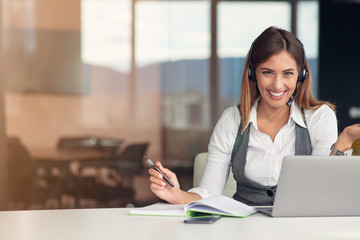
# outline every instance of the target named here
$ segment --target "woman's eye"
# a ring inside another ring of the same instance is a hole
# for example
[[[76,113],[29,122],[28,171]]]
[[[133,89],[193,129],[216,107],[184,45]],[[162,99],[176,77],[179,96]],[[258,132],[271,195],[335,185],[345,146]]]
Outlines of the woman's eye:
[[[267,75],[273,74],[272,73],[272,71],[262,71],[262,74]]]
[[[295,74],[292,72],[285,72],[284,75],[289,76],[291,76]]]

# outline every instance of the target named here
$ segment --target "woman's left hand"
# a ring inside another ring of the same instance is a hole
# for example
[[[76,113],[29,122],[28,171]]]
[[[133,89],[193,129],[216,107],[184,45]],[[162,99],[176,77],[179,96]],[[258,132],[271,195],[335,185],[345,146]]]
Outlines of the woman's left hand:
[[[340,134],[336,143],[335,144],[336,149],[338,149],[342,151],[344,151],[350,148],[351,148],[352,145],[354,141],[360,138],[360,124],[354,124],[345,128],[341,134]]]

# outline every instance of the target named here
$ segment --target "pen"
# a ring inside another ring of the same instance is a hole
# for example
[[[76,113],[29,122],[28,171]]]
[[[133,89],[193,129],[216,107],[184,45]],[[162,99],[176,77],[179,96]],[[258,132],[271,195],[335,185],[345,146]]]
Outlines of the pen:
[[[144,155],[143,157],[144,157],[146,161],[150,166],[152,168],[161,174],[165,180],[171,187],[174,187],[174,185],[162,171],[151,161],[153,160],[151,160]]]

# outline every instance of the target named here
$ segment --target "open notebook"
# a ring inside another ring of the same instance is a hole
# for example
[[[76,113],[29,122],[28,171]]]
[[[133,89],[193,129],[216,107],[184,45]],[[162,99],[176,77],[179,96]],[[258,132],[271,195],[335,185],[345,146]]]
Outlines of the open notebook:
[[[236,217],[247,217],[257,212],[254,208],[237,201],[231,198],[221,195],[215,196],[199,200],[185,205],[185,204],[176,205],[167,203],[158,203],[148,206],[140,208],[136,208],[130,209],[129,215],[141,215],[164,216],[188,216],[211,215],[218,215]]]

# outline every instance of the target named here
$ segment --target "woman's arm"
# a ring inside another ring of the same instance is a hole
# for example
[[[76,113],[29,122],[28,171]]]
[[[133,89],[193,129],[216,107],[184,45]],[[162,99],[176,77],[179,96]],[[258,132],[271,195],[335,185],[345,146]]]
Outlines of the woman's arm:
[[[330,154],[330,146],[337,140],[338,136],[337,119],[335,114],[332,109],[326,105],[324,105],[315,111],[311,110],[305,110],[305,115],[307,124],[311,139],[312,148],[312,155],[326,155]]]
[[[353,124],[355,125],[351,125],[345,128],[339,136],[336,142],[335,143],[335,148],[343,152],[351,148],[352,145],[355,140],[360,138],[360,124]],[[332,152],[330,155],[334,155]]]
[[[188,190],[191,192],[197,193],[204,198],[223,193],[229,174],[231,153],[235,140],[239,126],[240,120],[239,110],[235,107],[228,108],[222,115],[216,125],[212,134],[208,148],[208,152],[206,164],[199,187]]]
[[[328,106],[324,105],[315,111],[310,111],[306,112],[306,117],[308,124],[313,150],[312,155],[322,155],[327,154],[334,155],[330,150],[330,146],[334,143],[335,148],[343,152],[351,148],[352,144],[356,139],[360,138],[360,124],[351,125],[345,128],[342,133],[338,137],[337,120],[335,114]]]

